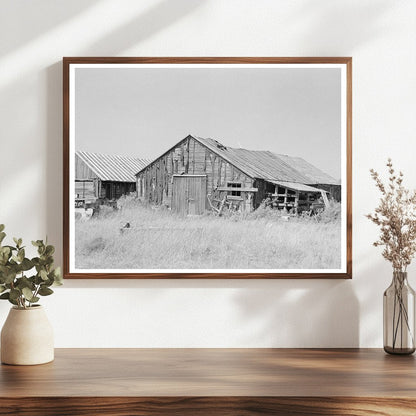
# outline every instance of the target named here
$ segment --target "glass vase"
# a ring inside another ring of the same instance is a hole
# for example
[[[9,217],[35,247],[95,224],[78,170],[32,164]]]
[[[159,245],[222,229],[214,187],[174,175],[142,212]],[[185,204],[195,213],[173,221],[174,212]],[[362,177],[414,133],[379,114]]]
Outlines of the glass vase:
[[[407,278],[407,272],[394,272],[392,282],[390,286],[385,290],[383,298],[384,349],[387,353],[394,354],[412,354],[415,350],[415,292],[408,283]]]

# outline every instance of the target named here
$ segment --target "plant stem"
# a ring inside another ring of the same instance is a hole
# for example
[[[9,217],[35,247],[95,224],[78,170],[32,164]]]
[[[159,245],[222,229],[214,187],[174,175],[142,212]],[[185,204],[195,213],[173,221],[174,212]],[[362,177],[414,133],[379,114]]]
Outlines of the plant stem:
[[[412,345],[414,344],[414,336],[410,328],[409,323],[409,319],[406,306],[404,302],[403,295],[403,289],[404,281],[396,278],[394,280],[394,298],[393,321],[393,342],[392,347],[396,349],[396,345],[399,327],[400,325],[400,348],[403,348],[403,319],[405,324],[405,329],[407,328],[408,333],[411,337]],[[396,308],[398,308],[397,315],[397,320],[396,317]]]
[[[392,326],[394,332],[394,326],[396,311],[396,301],[397,297],[396,290],[395,288],[394,304],[393,313],[393,317]],[[395,336],[393,336],[393,349],[395,346]]]

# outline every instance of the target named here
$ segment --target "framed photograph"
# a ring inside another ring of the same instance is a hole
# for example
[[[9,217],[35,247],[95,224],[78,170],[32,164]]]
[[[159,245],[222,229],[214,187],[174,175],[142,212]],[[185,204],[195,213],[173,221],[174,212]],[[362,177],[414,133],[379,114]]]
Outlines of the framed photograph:
[[[63,58],[64,155],[63,218],[64,278],[352,278],[352,198],[351,193],[352,57],[305,58],[112,58]]]

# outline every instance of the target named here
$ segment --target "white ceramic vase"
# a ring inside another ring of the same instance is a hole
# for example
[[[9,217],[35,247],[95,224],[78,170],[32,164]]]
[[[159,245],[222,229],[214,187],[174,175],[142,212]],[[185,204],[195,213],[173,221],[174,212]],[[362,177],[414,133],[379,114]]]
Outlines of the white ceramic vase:
[[[38,305],[25,309],[19,309],[13,306],[10,310],[1,332],[1,362],[5,364],[16,365],[34,365],[47,363],[53,361],[54,357],[54,342],[53,329],[42,306]]]

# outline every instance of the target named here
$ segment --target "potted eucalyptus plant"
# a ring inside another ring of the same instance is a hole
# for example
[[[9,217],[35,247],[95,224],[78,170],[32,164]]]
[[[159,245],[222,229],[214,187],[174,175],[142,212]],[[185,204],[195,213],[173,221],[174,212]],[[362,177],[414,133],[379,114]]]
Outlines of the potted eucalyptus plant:
[[[37,303],[41,296],[47,296],[53,293],[51,286],[62,284],[62,280],[60,268],[54,266],[54,260],[53,256],[55,248],[42,240],[32,241],[32,245],[36,247],[38,255],[32,258],[26,257],[26,251],[21,238],[14,238],[14,245],[3,245],[6,236],[4,224],[0,224],[0,299],[7,300],[13,305],[10,310],[1,332],[1,362],[6,364],[23,365],[31,365],[49,362],[54,359],[54,348],[53,331],[42,306]]]

